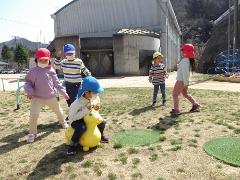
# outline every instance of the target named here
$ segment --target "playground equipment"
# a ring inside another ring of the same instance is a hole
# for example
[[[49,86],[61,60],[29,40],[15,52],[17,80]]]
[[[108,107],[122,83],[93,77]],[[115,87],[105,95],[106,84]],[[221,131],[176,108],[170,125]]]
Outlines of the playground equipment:
[[[23,82],[25,78],[23,75],[22,77],[16,78],[0,78],[2,80],[0,81],[2,85],[2,91],[4,92],[6,91],[5,82],[7,79],[7,83],[10,83],[10,81],[11,80],[13,80],[13,82],[11,82],[12,83],[14,82],[15,83],[16,81],[17,85],[14,84],[15,87],[11,87],[10,91],[11,90],[15,90],[16,88],[16,109],[14,110],[19,110],[20,108],[20,95],[21,95],[20,93],[23,87],[22,83],[19,82]],[[55,91],[55,95],[58,101],[60,100],[59,94],[58,91]],[[63,79],[59,81],[62,82],[60,83],[64,84],[64,80]],[[9,90],[8,87],[7,89]]]
[[[20,89],[23,88],[23,84],[22,86],[18,86],[17,90],[16,91],[16,109],[14,110],[19,110],[20,108]]]
[[[208,74],[224,74],[231,73],[240,72],[240,49],[234,49],[236,50],[231,49],[229,50],[227,50],[223,51],[217,55],[214,62],[215,66],[208,69]]]
[[[90,113],[85,116],[84,115],[84,120],[86,127],[87,130],[86,131],[81,137],[79,140],[79,143],[82,147],[83,145],[83,151],[87,151],[91,148],[95,147],[100,144],[101,136],[101,134],[97,126],[99,124],[103,121],[103,120],[100,114],[96,111],[92,110]],[[66,144],[68,144],[69,146],[73,133],[74,133],[74,129],[73,128],[69,126],[66,131],[65,135],[66,139]]]
[[[3,81],[7,80],[9,84],[9,80],[14,80],[12,81],[17,82],[16,97],[16,109],[14,110],[19,110],[20,108],[20,91],[22,87],[23,89],[23,85],[20,85],[20,82],[24,80],[24,77],[21,77],[17,78],[1,78],[2,89],[5,93],[6,88],[5,90],[5,84],[4,84],[5,82]]]

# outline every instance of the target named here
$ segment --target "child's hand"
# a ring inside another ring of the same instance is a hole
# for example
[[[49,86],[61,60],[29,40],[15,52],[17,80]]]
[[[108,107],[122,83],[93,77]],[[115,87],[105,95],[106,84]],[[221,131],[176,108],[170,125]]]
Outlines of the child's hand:
[[[88,105],[87,108],[90,112],[92,109],[92,105]]]
[[[168,75],[167,73],[165,77],[168,78],[169,77],[169,73]]]
[[[69,100],[70,98],[68,95],[64,95],[65,100]]]
[[[102,105],[98,104],[94,106],[94,110],[98,111],[101,107],[101,106]]]

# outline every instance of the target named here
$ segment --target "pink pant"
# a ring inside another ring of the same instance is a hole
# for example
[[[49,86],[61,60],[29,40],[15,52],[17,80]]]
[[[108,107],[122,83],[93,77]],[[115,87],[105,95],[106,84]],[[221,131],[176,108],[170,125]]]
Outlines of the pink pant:
[[[193,105],[194,105],[198,104],[194,98],[188,93],[188,87],[183,85],[185,84],[181,81],[176,81],[173,91],[172,95],[173,95],[174,106],[174,110],[177,111],[179,111],[179,98],[178,96],[182,93],[185,98],[189,100],[192,104]]]

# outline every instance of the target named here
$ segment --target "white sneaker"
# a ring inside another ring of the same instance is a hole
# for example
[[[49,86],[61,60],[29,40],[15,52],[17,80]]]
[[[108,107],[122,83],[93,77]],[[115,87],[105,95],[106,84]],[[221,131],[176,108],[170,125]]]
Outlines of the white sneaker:
[[[27,139],[28,137],[27,142],[31,143],[35,141],[35,139],[37,136],[38,135],[31,134],[31,133],[27,135]]]
[[[63,130],[64,129],[67,129],[69,125],[68,125],[67,121],[64,121],[62,125]]]

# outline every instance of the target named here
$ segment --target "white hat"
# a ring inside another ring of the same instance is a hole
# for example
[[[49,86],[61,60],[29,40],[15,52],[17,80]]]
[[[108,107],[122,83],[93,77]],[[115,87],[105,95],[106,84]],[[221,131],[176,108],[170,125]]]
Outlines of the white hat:
[[[163,55],[159,52],[155,52],[153,55],[153,59],[158,58],[156,57],[161,56],[162,59],[163,57]]]

